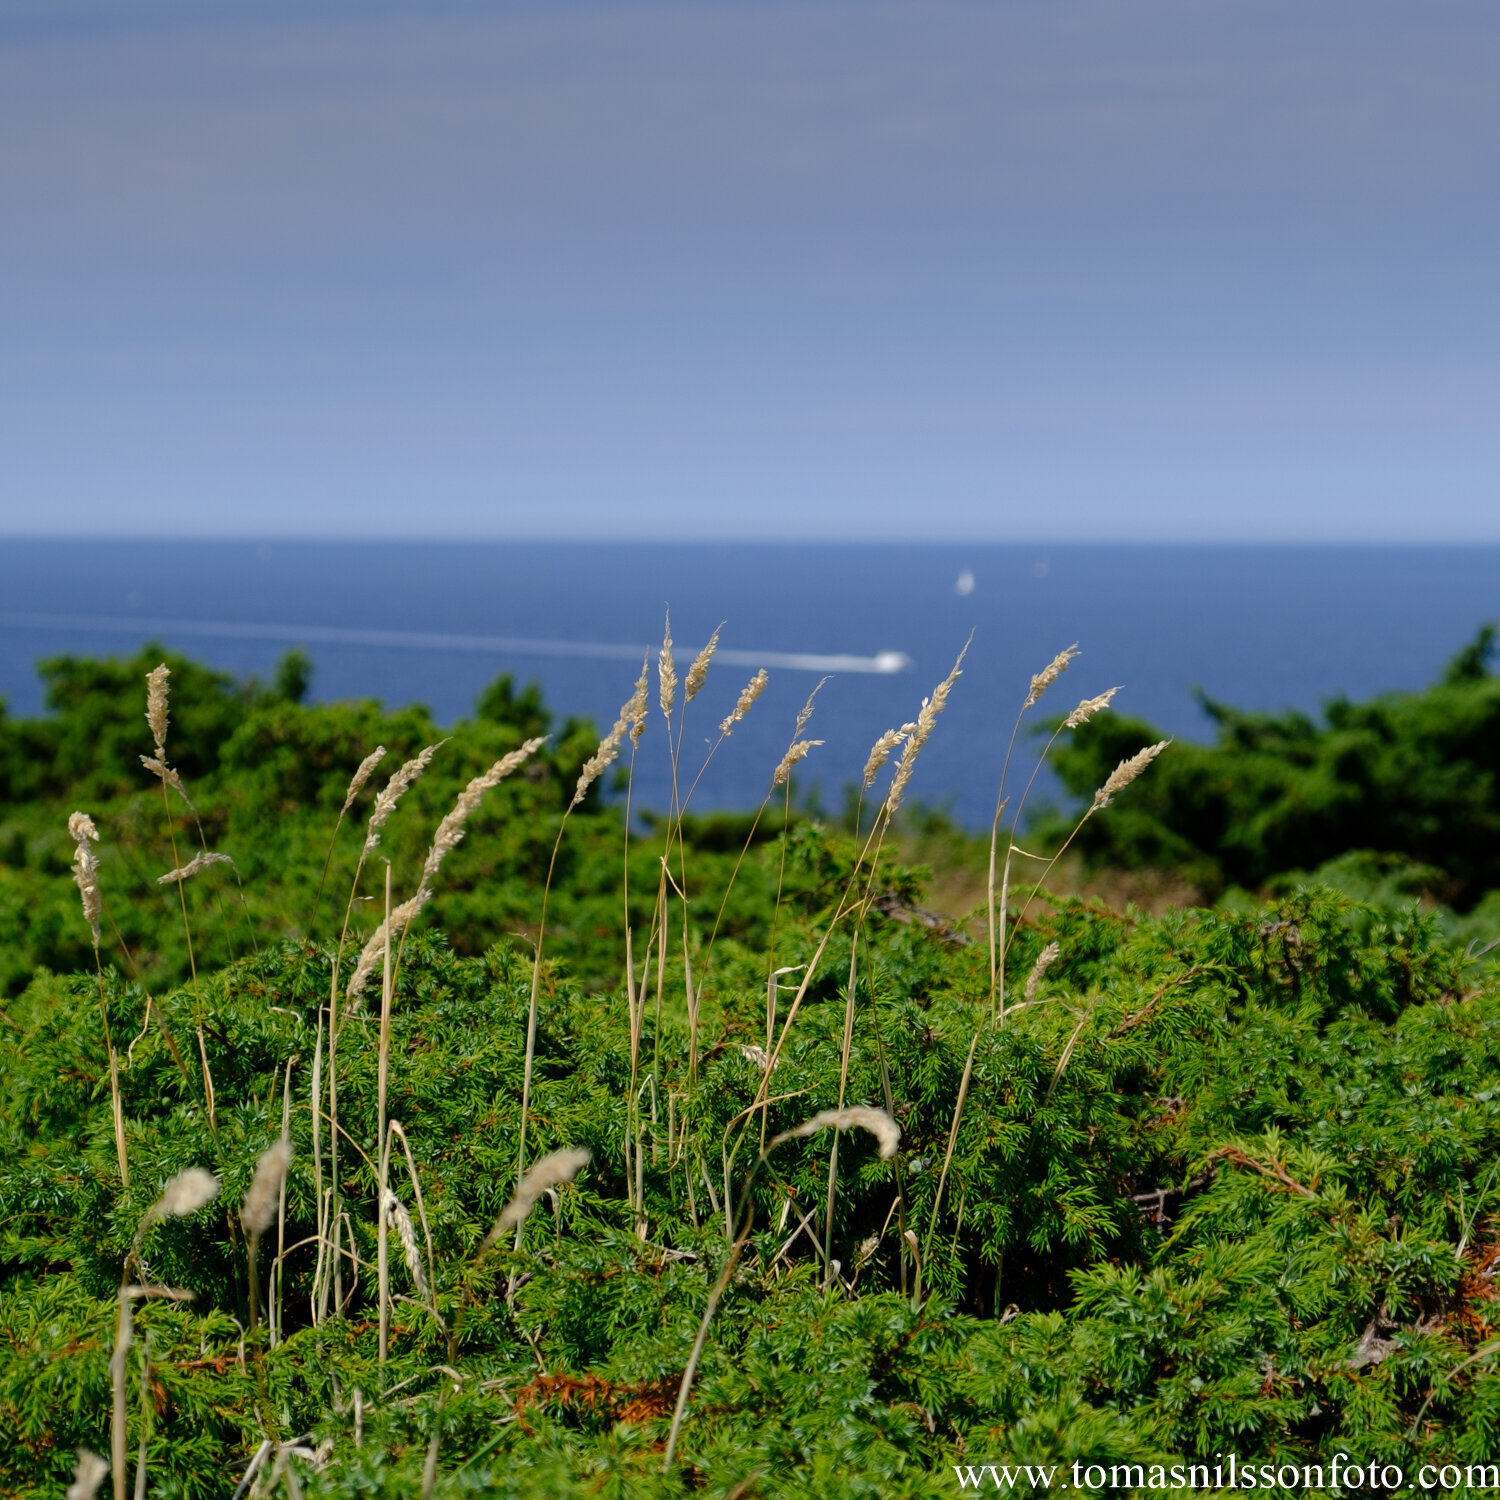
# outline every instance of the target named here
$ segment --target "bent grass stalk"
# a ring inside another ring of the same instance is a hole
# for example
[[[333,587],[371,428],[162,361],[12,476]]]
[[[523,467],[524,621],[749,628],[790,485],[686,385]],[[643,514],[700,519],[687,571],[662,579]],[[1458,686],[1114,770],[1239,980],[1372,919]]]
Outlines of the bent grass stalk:
[[[881,1159],[891,1160],[899,1146],[900,1131],[894,1120],[882,1111],[864,1108],[823,1111],[798,1126],[773,1138],[759,1153],[739,1198],[744,1210],[744,1223],[734,1238],[726,1261],[712,1288],[683,1374],[666,1446],[663,1467],[667,1472],[671,1470],[696,1371],[719,1302],[727,1286],[753,1227],[753,1199],[750,1192],[758,1172],[777,1148],[791,1139],[804,1138],[828,1128],[841,1131],[854,1128],[866,1129],[877,1137]]]

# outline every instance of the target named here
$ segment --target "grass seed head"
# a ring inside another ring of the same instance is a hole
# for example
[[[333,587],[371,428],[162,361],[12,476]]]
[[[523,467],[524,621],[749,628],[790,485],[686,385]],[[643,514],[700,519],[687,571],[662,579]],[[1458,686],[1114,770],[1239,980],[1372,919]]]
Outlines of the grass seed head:
[[[670,615],[668,611],[663,641],[658,660],[659,699],[662,712],[669,720],[674,701],[677,682],[672,638],[670,634]]]
[[[1108,806],[1115,796],[1137,778],[1167,746],[1171,741],[1165,740],[1146,747],[1133,756],[1121,762],[1109,776],[1103,786],[1097,791],[1089,812],[1097,811]]]
[[[412,898],[393,909],[388,920],[381,923],[362,950],[346,992],[350,1000],[357,998],[363,991],[376,967],[382,960],[387,943],[402,932],[426,905],[432,894],[430,885],[424,881]]]
[[[95,1500],[100,1485],[109,1472],[109,1464],[101,1457],[87,1448],[78,1448],[73,1482],[65,1493],[65,1500]]]
[[[724,622],[720,623],[707,643],[691,663],[684,685],[684,697],[687,702],[692,701],[701,689],[706,678],[711,660],[716,650]]]
[[[811,748],[825,744],[823,740],[808,739],[795,742],[788,749],[776,768],[773,777],[773,788],[783,785],[788,779],[792,768],[806,757]]]
[[[761,668],[741,692],[733,710],[721,723],[719,727],[721,735],[726,736],[732,733],[733,727],[743,720],[745,716],[764,690],[768,682],[768,675],[765,669]]]
[[[1108,707],[1112,699],[1122,688],[1116,685],[1099,696],[1081,701],[1064,721],[1064,727],[1071,730],[1083,725],[1096,713]]]
[[[1022,707],[1024,711],[1032,707],[1078,655],[1077,642],[1058,653],[1042,671],[1032,676],[1028,693]]]
[[[192,1167],[180,1172],[168,1181],[156,1203],[149,1209],[143,1220],[143,1226],[167,1217],[184,1217],[196,1212],[215,1198],[220,1190],[220,1181],[206,1170],[198,1167]]]
[[[629,713],[631,721],[630,736],[633,747],[638,747],[645,729],[647,720],[647,704],[649,684],[649,651],[643,659],[642,669],[629,704]]]
[[[502,1233],[522,1223],[542,1194],[555,1187],[572,1180],[591,1159],[591,1152],[585,1148],[567,1148],[545,1155],[525,1174],[515,1195],[503,1210],[495,1226],[495,1233]]]
[[[570,810],[581,803],[591,785],[616,759],[625,735],[631,728],[634,715],[636,698],[635,694],[624,704],[612,728],[601,740],[594,754],[583,766],[572,800],[569,805]]]
[[[90,816],[82,812],[75,812],[69,816],[68,831],[75,843],[73,866],[74,879],[80,892],[83,913],[90,926],[94,949],[98,949],[100,938],[100,917],[102,905],[98,876],[98,864],[91,845],[99,840],[99,833]]]
[[[233,859],[225,854],[213,852],[204,852],[197,855],[185,865],[157,877],[157,883],[164,885],[185,880],[218,863],[234,865]]]
[[[444,858],[463,839],[465,822],[478,806],[484,794],[515,771],[546,742],[546,736],[529,739],[521,746],[495,762],[487,771],[471,780],[457,798],[454,806],[440,823],[424,864],[421,884],[427,884],[436,874]]]
[[[813,714],[816,698],[822,687],[829,679],[825,676],[814,686],[798,716],[794,728],[793,739],[800,735]]]
[[[914,723],[907,723],[900,728],[887,730],[879,737],[872,747],[865,765],[862,780],[862,787],[869,789],[892,753],[916,727]]]
[[[145,715],[152,733],[157,758],[164,761],[166,739],[169,725],[168,682],[171,670],[163,662],[146,675],[147,688],[147,706]]]
[[[1060,954],[1060,945],[1055,941],[1043,947],[1029,974],[1025,985],[1024,998],[1028,1004],[1034,1001],[1041,980],[1047,970]]]
[[[821,1111],[793,1129],[776,1138],[772,1145],[788,1139],[809,1137],[829,1128],[845,1131],[856,1128],[865,1130],[877,1138],[880,1158],[886,1160],[893,1158],[899,1147],[901,1133],[898,1125],[885,1111],[865,1106],[856,1106],[847,1108]]]
[[[413,1224],[409,1212],[398,1196],[390,1190],[385,1190],[384,1203],[387,1224],[395,1229],[401,1245],[403,1257],[410,1277],[420,1297],[424,1300],[428,1297],[428,1289],[416,1241]]]
[[[363,788],[376,767],[387,753],[386,747],[378,744],[375,749],[361,761],[352,778],[341,811],[341,816],[347,813],[359,793]]]
[[[927,741],[961,671],[968,647],[966,642],[949,674],[934,690],[930,698],[924,699],[917,720],[908,733],[890,785],[885,805],[888,816],[893,815],[899,806],[913,771],[916,758]]]
[[[292,1154],[290,1143],[284,1136],[260,1155],[249,1190],[241,1207],[241,1222],[248,1236],[257,1238],[268,1229],[276,1219],[279,1197]]]
[[[363,851],[366,855],[379,843],[379,832],[394,811],[402,795],[425,771],[436,751],[446,740],[423,749],[418,756],[404,763],[390,779],[377,796],[367,827],[367,833]]]

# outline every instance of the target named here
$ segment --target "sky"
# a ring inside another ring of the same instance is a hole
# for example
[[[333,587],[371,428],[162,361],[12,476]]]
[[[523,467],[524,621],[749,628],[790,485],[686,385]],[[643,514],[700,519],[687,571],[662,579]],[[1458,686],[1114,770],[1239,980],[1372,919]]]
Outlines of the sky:
[[[1500,11],[1478,0],[1047,0],[898,3],[473,3],[7,0],[0,26],[0,535],[1301,541],[1500,542]]]

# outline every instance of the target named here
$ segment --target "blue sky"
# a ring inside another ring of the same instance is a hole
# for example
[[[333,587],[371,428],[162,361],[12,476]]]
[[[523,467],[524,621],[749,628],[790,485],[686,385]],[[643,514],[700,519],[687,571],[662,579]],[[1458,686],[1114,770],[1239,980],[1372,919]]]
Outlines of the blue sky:
[[[1488,4],[1197,0],[989,0],[985,3],[731,4],[90,4],[12,0],[0,17],[0,532],[59,535],[474,536],[1500,541],[1500,13]]]

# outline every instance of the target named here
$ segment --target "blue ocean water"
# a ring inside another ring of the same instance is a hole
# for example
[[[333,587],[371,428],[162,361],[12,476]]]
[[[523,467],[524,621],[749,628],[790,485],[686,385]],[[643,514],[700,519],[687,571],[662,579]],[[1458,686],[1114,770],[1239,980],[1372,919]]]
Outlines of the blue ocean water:
[[[723,651],[688,719],[683,761],[691,770],[758,661],[769,665],[772,685],[703,778],[695,806],[752,806],[760,800],[807,694],[832,665],[806,734],[826,741],[802,766],[801,789],[817,787],[832,807],[883,729],[911,718],[973,632],[963,676],[913,781],[912,796],[945,806],[969,826],[988,826],[1000,760],[1030,674],[1075,640],[1082,654],[1042,706],[1054,712],[1119,683],[1118,707],[1182,738],[1210,734],[1192,690],[1243,707],[1316,709],[1325,698],[1425,685],[1486,620],[1500,618],[1500,549],[1312,547],[449,542],[293,542],[0,540],[0,694],[14,715],[42,711],[35,661],[51,654],[126,654],[151,638],[235,673],[268,675],[287,646],[305,643],[315,660],[314,697],[426,702],[442,722],[467,713],[481,689],[503,671],[541,680],[551,707],[608,724],[630,691],[643,649],[658,647],[667,606],[678,646],[693,651],[724,620]],[[664,805],[670,783],[659,715],[654,716],[636,783],[647,805]]]

